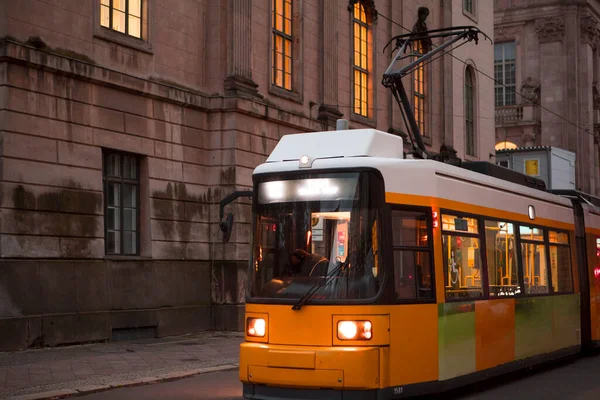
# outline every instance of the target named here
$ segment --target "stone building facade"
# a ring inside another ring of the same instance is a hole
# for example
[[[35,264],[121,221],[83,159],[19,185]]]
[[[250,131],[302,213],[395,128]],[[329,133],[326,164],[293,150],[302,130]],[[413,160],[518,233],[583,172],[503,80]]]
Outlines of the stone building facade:
[[[491,2],[387,0],[361,1],[335,0],[0,0],[0,350],[147,336],[164,336],[208,329],[238,330],[242,326],[251,218],[249,202],[240,199],[226,209],[236,215],[231,241],[224,245],[220,239],[218,202],[232,191],[250,188],[253,168],[264,160],[284,134],[334,129],[336,118],[348,118],[351,128],[370,127],[399,134],[405,130],[397,107],[380,81],[392,54],[382,49],[390,37],[415,24],[418,6],[429,7],[428,28],[455,25],[492,26]],[[467,66],[492,74],[492,45],[482,42],[463,46],[454,54],[465,62],[446,56],[424,68],[418,93],[413,93],[415,77],[408,79],[409,94],[417,103],[427,145],[437,152],[442,144],[454,147],[462,157],[469,140],[468,158],[488,158],[494,147],[492,84]],[[475,9],[467,3],[488,4]]]
[[[600,67],[598,46],[600,42],[600,2],[592,0],[557,1],[551,0],[496,0],[494,4],[495,68],[495,77],[499,82],[495,87],[496,121],[496,139],[498,148],[532,146],[553,146],[576,153],[576,184],[578,189],[596,195],[600,195],[600,167],[599,160],[600,108],[599,79]]]

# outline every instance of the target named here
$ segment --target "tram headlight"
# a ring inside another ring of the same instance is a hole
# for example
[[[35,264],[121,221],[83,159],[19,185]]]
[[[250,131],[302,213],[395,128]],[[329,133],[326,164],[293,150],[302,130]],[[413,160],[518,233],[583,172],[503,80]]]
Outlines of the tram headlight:
[[[261,318],[248,318],[247,323],[247,327],[246,332],[248,336],[257,337],[264,337],[266,333],[266,323],[265,319]]]
[[[339,321],[337,326],[338,338],[341,340],[370,340],[373,334],[372,329],[372,323],[369,321]]]

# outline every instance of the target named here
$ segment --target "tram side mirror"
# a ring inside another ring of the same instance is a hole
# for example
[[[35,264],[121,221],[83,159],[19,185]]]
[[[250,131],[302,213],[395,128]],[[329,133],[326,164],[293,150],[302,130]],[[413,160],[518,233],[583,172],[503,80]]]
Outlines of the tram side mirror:
[[[233,224],[233,220],[234,218],[232,213],[228,213],[224,221],[221,221],[220,226],[220,228],[223,234],[223,243],[225,243],[229,242],[232,230]]]
[[[230,194],[221,200],[219,204],[219,214],[220,222],[219,226],[223,234],[223,243],[227,243],[230,238],[233,226],[233,213],[228,213],[224,220],[223,218],[225,206],[229,204],[235,200],[241,197],[245,197],[252,198],[252,191],[237,191]]]

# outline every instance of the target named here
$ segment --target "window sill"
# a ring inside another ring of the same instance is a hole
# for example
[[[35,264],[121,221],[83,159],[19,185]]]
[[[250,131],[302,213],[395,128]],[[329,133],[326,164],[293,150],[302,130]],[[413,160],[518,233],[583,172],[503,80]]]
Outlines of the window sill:
[[[467,11],[463,8],[463,15],[465,16],[477,24],[478,24],[478,20],[476,16],[476,15],[473,14]]]
[[[271,84],[269,88],[269,94],[289,100],[293,101],[300,104],[303,104],[303,96],[299,93],[292,91],[287,90]]]
[[[126,256],[124,255],[106,255],[103,260],[112,261],[151,261],[153,257],[148,257],[137,255]]]
[[[370,118],[366,117],[356,114],[352,111],[350,115],[350,120],[370,127],[372,128],[376,128],[376,124],[375,120]]]
[[[149,42],[133,37],[129,35],[106,28],[101,26],[97,26],[94,33],[94,37],[124,46],[153,55],[152,46]]]

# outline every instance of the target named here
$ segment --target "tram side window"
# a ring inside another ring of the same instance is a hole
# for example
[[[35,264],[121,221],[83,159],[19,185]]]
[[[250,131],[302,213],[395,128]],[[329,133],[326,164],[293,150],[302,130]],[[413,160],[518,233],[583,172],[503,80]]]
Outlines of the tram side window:
[[[568,233],[564,232],[550,231],[549,234],[549,247],[550,265],[552,280],[553,292],[558,293],[571,293],[573,290],[572,277],[571,258]]]
[[[544,234],[543,229],[525,226],[520,226],[521,254],[523,268],[524,288],[526,294],[545,294],[549,293],[547,260],[546,255],[546,246],[544,242]]]
[[[444,270],[446,286],[446,299],[477,299],[483,297],[480,244],[477,219],[473,218],[463,218],[453,215],[443,214],[442,218],[443,240],[442,256],[444,263]]]
[[[521,287],[519,281],[519,261],[517,255],[516,234],[514,224],[501,221],[491,221],[485,220],[485,233],[489,288],[489,295],[493,297],[496,296],[512,296],[521,293]]]
[[[393,248],[396,299],[432,299],[434,286],[432,281],[431,248],[428,236],[428,213],[417,211],[392,210]]]

